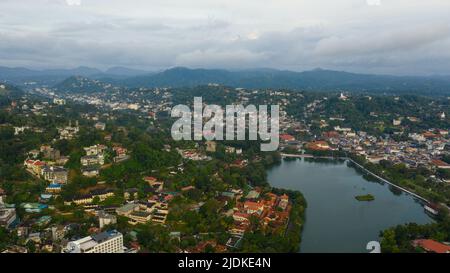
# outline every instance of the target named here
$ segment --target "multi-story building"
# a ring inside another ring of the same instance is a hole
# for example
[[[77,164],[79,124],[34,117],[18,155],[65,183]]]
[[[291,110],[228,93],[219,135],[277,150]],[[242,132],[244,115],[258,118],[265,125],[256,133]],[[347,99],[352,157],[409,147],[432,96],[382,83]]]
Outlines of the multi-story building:
[[[123,239],[123,235],[119,232],[115,230],[111,230],[113,231],[108,231],[98,234],[91,236],[86,237],[78,240],[69,242],[63,252],[68,253],[124,253]]]
[[[0,208],[0,226],[7,228],[16,220],[16,212],[14,208]]]
[[[100,166],[104,164],[104,156],[102,155],[89,155],[81,157],[81,164],[84,166],[100,165]]]
[[[45,180],[46,180],[55,184],[66,184],[68,180],[68,172],[65,168],[61,167],[53,166],[47,166],[42,169],[42,174]]]
[[[106,146],[99,144],[88,147],[85,147],[84,149],[86,153],[86,155],[90,156],[93,155],[98,155],[103,154],[106,149]]]
[[[103,211],[99,211],[98,213],[99,221],[99,226],[102,230],[105,226],[109,225],[118,223],[117,222],[117,217],[113,215],[107,213]]]

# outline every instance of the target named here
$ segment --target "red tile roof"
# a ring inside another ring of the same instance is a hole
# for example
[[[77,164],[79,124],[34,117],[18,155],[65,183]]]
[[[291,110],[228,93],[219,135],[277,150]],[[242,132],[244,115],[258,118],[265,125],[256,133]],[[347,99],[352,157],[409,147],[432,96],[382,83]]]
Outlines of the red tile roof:
[[[279,136],[281,140],[286,141],[295,141],[295,137],[291,135],[287,134],[282,134]]]
[[[432,160],[432,163],[437,166],[441,167],[445,167],[450,166],[450,164],[447,163],[441,160]]]
[[[423,239],[421,240],[417,240],[415,241],[417,245],[421,247],[427,251],[437,253],[450,253],[450,246],[448,246],[439,242],[433,240],[427,239]]]
[[[258,210],[263,209],[264,205],[259,203],[248,201],[244,203],[244,208],[249,209],[253,211],[257,211]]]

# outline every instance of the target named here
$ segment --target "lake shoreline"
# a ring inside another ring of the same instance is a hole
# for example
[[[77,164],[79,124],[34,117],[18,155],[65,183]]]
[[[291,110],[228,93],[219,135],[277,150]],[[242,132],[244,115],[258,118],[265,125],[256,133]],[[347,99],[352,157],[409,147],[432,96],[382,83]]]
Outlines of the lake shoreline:
[[[362,165],[358,163],[353,159],[349,157],[343,157],[321,156],[317,156],[305,154],[297,155],[299,154],[281,154],[281,155],[284,161],[287,158],[294,158],[299,159],[303,158],[308,159],[317,159],[340,160],[347,160],[356,165],[356,167],[357,167],[373,177],[398,189],[405,193],[409,194],[419,199],[427,204],[430,204],[430,201],[424,197],[419,195],[420,194],[414,193],[411,189],[407,189],[400,186],[370,171]]]
[[[423,201],[407,193],[398,195],[403,191],[393,192],[394,187],[377,179],[372,179],[359,170],[361,169],[344,158],[314,158],[307,158],[303,160],[282,160],[280,164],[274,165],[267,169],[268,175],[268,180],[270,187],[297,191],[302,193],[308,204],[304,216],[305,223],[301,231],[301,238],[300,253],[306,253],[317,252],[321,253],[352,252],[350,253],[366,252],[366,244],[370,241],[378,240],[379,232],[385,229],[398,224],[413,222],[420,224],[431,222],[430,218],[424,213]],[[369,202],[358,202],[354,196],[369,194],[374,194],[376,200]],[[333,232],[330,232],[330,227],[333,227]],[[335,232],[341,236],[334,236]]]

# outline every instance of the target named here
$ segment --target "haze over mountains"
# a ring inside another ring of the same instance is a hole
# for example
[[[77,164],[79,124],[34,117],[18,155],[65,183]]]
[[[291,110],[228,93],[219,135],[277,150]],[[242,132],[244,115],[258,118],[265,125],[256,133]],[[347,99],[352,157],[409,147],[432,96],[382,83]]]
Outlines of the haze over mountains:
[[[286,71],[271,69],[254,69],[235,71],[216,69],[192,69],[181,67],[172,68],[161,72],[151,72],[121,67],[116,67],[103,71],[94,68],[82,67],[72,69],[34,70],[23,68],[14,68],[0,67],[0,80],[22,86],[27,85],[31,82],[56,88],[62,91],[79,91],[83,88],[88,92],[96,92],[102,90],[104,86],[110,85],[127,87],[131,88],[142,87],[189,87],[214,83],[236,87],[253,88],[281,88],[312,91],[343,91],[366,92],[395,93],[409,93],[429,95],[450,95],[450,76],[398,76],[361,74],[320,69],[301,72]]]

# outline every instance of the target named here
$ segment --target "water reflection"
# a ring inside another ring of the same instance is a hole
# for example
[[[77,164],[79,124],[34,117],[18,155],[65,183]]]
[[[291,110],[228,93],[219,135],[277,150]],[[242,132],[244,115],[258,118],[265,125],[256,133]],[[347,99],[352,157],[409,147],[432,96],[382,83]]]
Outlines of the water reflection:
[[[308,208],[306,214],[307,219],[303,232],[301,248],[301,252],[367,252],[366,247],[367,242],[378,240],[379,232],[385,228],[404,223],[415,222],[421,224],[433,221],[425,213],[420,202],[408,194],[403,193],[398,189],[374,178],[352,164],[343,160],[317,159],[305,158],[293,160],[283,160],[281,164],[272,168],[268,172],[268,178],[271,184],[276,187],[302,191],[308,203]],[[370,194],[374,196],[376,200],[369,202],[358,202],[354,196]]]

